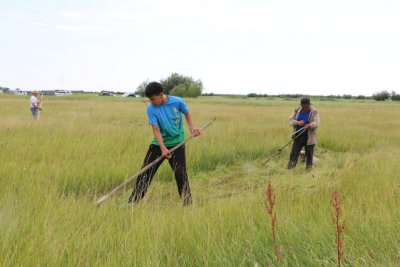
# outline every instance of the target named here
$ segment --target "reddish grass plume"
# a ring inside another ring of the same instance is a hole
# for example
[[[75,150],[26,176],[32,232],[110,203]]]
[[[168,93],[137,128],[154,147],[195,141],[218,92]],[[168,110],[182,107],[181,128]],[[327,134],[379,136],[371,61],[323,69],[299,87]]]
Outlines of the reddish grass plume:
[[[340,267],[341,266],[341,262],[343,259],[343,239],[342,234],[344,230],[345,226],[344,221],[342,224],[340,221],[340,217],[342,214],[339,192],[335,191],[332,194],[332,206],[334,210],[333,217],[333,223],[335,224],[336,228],[336,238],[337,256],[338,266]]]
[[[277,262],[279,262],[279,260],[281,256],[281,252],[276,243],[276,212],[274,211],[275,199],[275,193],[273,188],[270,182],[269,181],[266,191],[266,198],[265,203],[267,212],[271,218],[271,227],[273,243]]]

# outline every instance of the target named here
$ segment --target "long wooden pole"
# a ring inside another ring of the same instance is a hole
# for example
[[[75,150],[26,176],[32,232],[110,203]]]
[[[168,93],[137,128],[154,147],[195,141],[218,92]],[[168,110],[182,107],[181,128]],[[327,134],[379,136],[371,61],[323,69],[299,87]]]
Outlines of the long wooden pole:
[[[144,167],[132,176],[124,181],[124,182],[116,187],[111,191],[97,200],[96,205],[99,206],[104,202],[110,197],[114,195],[119,191],[122,189],[140,175],[142,174],[162,160],[164,158],[161,156],[149,164]],[[170,148],[169,153],[173,152],[190,140],[195,136],[191,135],[182,142],[177,145],[171,149]],[[199,130],[201,133],[203,131],[212,124],[217,119],[213,119],[213,120],[209,122]]]
[[[269,161],[277,155],[281,153],[283,149],[291,143],[306,131],[307,130],[303,127],[292,134],[292,136],[294,136],[290,141],[280,148],[277,151],[264,161],[262,165],[266,165]],[[297,135],[295,134],[300,133]]]
[[[43,96],[42,92],[41,95],[40,101],[38,107],[37,121],[39,121],[40,117],[40,112],[41,114],[40,109],[42,106]]]

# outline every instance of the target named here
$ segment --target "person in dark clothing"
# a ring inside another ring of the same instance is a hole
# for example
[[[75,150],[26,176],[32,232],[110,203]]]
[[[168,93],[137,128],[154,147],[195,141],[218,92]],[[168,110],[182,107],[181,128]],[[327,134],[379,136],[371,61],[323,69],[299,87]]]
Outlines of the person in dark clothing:
[[[295,110],[294,111],[289,118],[289,125],[294,128],[294,136],[293,134],[294,141],[292,147],[288,164],[288,169],[293,169],[296,165],[302,148],[305,147],[306,168],[312,168],[313,164],[313,157],[314,149],[316,142],[316,130],[320,123],[319,118],[318,111],[311,106],[310,98],[305,97],[300,100],[300,107]]]
[[[164,159],[168,159],[169,165],[173,169],[180,197],[183,198],[183,205],[188,205],[192,204],[192,199],[186,165],[185,146],[182,146],[169,155],[169,150],[183,141],[184,141],[184,132],[182,114],[184,114],[186,120],[190,131],[192,135],[196,136],[200,135],[200,130],[194,127],[191,115],[189,111],[188,107],[182,98],[164,94],[164,89],[160,83],[156,82],[152,82],[145,87],[145,94],[151,103],[147,109],[147,115],[153,131],[154,137],[145,157],[142,168],[161,156],[164,158],[154,166],[137,178],[135,186],[127,203],[139,202],[144,196],[156,172]]]

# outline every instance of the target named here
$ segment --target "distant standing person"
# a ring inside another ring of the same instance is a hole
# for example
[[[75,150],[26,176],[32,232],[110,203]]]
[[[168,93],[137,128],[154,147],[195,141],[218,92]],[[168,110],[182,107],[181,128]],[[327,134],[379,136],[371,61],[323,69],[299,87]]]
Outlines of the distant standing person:
[[[318,113],[316,109],[312,107],[311,103],[309,98],[305,97],[300,100],[300,107],[294,110],[294,111],[289,118],[289,123],[294,129],[295,134],[293,138],[295,138],[292,148],[288,165],[288,169],[293,169],[296,165],[302,148],[305,147],[306,168],[312,168],[313,164],[313,159],[314,147],[316,143],[316,130],[320,122]]]
[[[181,146],[170,155],[168,151],[175,146],[184,141],[184,132],[182,114],[184,114],[186,120],[190,131],[194,136],[200,135],[200,130],[193,126],[192,118],[187,105],[182,98],[164,94],[164,88],[159,82],[150,82],[145,89],[145,94],[151,103],[147,109],[147,116],[153,131],[154,137],[149,147],[142,166],[145,167],[156,159],[162,155],[164,159],[168,159],[169,164],[174,172],[179,194],[183,201],[184,206],[192,204],[192,199],[186,167],[185,145]],[[157,170],[163,161],[162,160],[137,178],[133,191],[129,199],[128,203],[139,202],[144,196]]]
[[[40,94],[36,91],[33,91],[30,100],[30,108],[32,115],[33,120],[37,120],[38,116],[38,111],[43,109],[40,106],[40,102],[37,98],[37,96]]]

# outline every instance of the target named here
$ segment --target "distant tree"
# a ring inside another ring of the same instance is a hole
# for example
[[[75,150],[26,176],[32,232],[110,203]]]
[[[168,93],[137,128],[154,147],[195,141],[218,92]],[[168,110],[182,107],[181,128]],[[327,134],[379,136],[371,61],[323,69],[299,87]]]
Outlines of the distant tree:
[[[392,95],[392,99],[391,97],[392,101],[400,101],[400,94],[395,94],[397,95]]]
[[[148,84],[150,83],[148,78],[147,80],[143,81],[137,88],[135,92],[135,95],[141,95],[139,96],[143,97],[145,96],[144,92],[145,94],[145,89]]]
[[[297,94],[279,94],[278,97],[283,98],[300,98],[304,96],[305,95]]]
[[[365,99],[367,98],[363,95],[360,95],[356,96],[356,99]]]
[[[165,79],[161,79],[161,83],[163,86],[166,94],[169,94],[171,90],[172,91],[174,87],[184,83],[188,81],[187,77],[184,76],[177,73],[172,73],[170,76]]]
[[[196,84],[192,83],[184,82],[186,83],[182,83],[174,87],[170,92],[171,95],[173,95],[181,97],[199,97],[197,96],[201,95],[201,89]]]
[[[0,87],[0,90],[4,91],[2,92],[6,94],[10,92],[10,89],[7,87]]]
[[[342,98],[345,99],[351,99],[352,97],[352,95],[344,94],[343,94]]]
[[[201,95],[205,96],[214,96],[215,94],[211,92],[212,93],[205,93]]]
[[[376,100],[377,101],[384,101],[388,99],[389,99],[390,95],[390,93],[388,91],[384,90],[385,91],[381,91],[373,94],[372,98]]]
[[[201,95],[203,89],[203,85],[201,80],[195,80],[191,77],[182,75],[177,73],[173,73],[168,77],[160,81],[163,86],[166,94],[169,94],[184,97],[196,97]]]
[[[255,93],[250,93],[246,96],[249,97],[256,97],[259,96]]]
[[[391,97],[392,101],[400,101],[400,94],[398,94],[394,91],[392,91]]]

